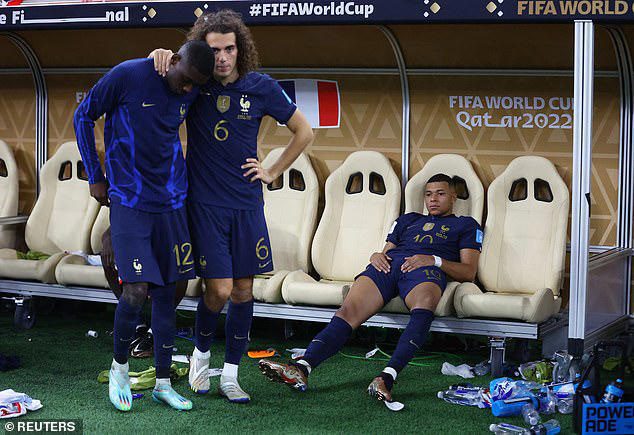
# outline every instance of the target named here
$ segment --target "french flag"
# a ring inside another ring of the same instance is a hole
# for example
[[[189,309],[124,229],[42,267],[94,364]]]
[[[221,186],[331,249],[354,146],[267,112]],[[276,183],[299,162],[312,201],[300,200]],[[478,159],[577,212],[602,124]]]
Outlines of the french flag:
[[[332,81],[308,79],[294,79],[292,80],[280,80],[278,82],[287,95],[298,107],[308,120],[312,128],[338,128],[340,124],[340,97],[337,81]]]

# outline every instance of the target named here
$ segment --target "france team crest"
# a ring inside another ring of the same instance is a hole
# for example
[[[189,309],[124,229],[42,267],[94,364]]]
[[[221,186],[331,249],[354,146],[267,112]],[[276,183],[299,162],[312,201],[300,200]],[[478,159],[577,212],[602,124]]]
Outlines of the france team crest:
[[[229,111],[230,103],[230,96],[220,95],[217,100],[216,109],[221,113],[225,113],[228,109]]]

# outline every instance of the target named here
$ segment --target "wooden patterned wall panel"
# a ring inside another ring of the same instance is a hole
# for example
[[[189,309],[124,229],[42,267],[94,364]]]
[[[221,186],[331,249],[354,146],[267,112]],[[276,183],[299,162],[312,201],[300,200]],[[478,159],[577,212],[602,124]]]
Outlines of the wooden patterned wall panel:
[[[47,77],[47,81],[49,89],[49,156],[52,156],[58,147],[65,142],[76,140],[73,123],[74,112],[78,106],[78,97],[82,98],[84,92],[87,93],[92,86],[102,76],[98,75],[72,75],[68,76],[51,76]],[[103,118],[96,123],[95,134],[96,141],[99,152],[103,154]]]
[[[372,150],[381,152],[389,158],[399,178],[401,171],[401,141],[402,119],[400,81],[395,77],[370,77],[328,76],[328,80],[338,80],[341,97],[341,125],[339,129],[315,129],[315,139],[308,149],[322,181],[345,160],[348,155],[357,150]],[[286,127],[279,127],[275,121],[267,117],[263,121],[259,137],[259,148],[262,158],[273,148],[287,145],[291,135]],[[289,78],[281,75],[275,78]]]
[[[502,116],[544,113],[572,116],[572,109],[564,111],[540,110],[524,110],[450,107],[450,96],[478,95],[486,107],[486,96],[543,97],[547,102],[550,97],[572,97],[572,82],[571,78],[545,77],[519,77],[515,78],[493,77],[439,77],[410,77],[412,110],[411,117],[411,175],[415,174],[432,155],[439,153],[458,153],[470,160],[486,188],[496,176],[500,174],[511,160],[522,155],[539,155],[547,158],[555,164],[569,187],[571,182],[572,152],[572,129],[472,127],[471,131],[457,123],[457,118],[462,111],[474,115],[482,115],[487,112],[492,116],[492,123],[499,122]],[[595,83],[595,107],[593,125],[594,148],[593,153],[592,190],[591,245],[613,245],[615,241],[616,208],[618,176],[619,108],[618,79],[599,78]],[[529,120],[526,116],[519,125]],[[555,116],[548,121],[555,123]]]
[[[35,102],[32,78],[28,76],[19,76],[7,75],[0,80],[0,139],[4,140],[12,149],[19,169],[19,214],[28,214],[32,208],[35,196],[35,154]]]
[[[516,24],[510,25],[445,25],[441,24],[429,25],[406,25],[390,26],[394,31],[402,47],[409,68],[486,68],[509,69],[573,69],[574,27],[572,23],[553,25]],[[602,27],[595,26],[595,69],[600,70],[616,70],[614,49],[607,33]]]

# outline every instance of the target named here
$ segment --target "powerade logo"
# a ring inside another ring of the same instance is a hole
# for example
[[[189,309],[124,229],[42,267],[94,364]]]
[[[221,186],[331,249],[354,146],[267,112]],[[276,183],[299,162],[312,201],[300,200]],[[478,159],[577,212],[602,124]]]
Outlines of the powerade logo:
[[[634,434],[634,403],[618,403],[614,404],[583,404],[582,427],[582,435],[599,434]]]
[[[353,1],[345,2],[331,2],[325,5],[311,2],[275,3],[253,3],[248,10],[251,17],[268,17],[313,16],[362,16],[367,19],[374,13],[374,5],[370,4],[359,4]]]

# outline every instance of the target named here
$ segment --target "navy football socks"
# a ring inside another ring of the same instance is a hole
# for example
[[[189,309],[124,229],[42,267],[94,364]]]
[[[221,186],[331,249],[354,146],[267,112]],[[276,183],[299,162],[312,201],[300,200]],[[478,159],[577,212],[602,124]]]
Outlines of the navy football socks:
[[[136,306],[128,304],[123,298],[120,298],[115,311],[113,339],[114,343],[114,358],[117,363],[124,364],[128,361],[128,357],[129,345],[134,338],[137,321],[142,309],[142,305]]]
[[[398,373],[406,366],[413,357],[416,351],[422,348],[434,317],[434,312],[424,309],[415,309],[411,311],[411,316],[407,326],[400,337],[396,348],[387,366],[392,368]]]
[[[203,353],[209,351],[212,342],[220,312],[211,311],[204,302],[204,297],[201,296],[197,308],[195,326],[195,345],[198,350]]]
[[[162,379],[169,378],[173,351],[174,339],[176,332],[174,298],[176,284],[172,283],[165,286],[159,287],[154,287],[151,289],[152,305],[152,329],[154,340],[156,375],[156,379]]]
[[[353,329],[345,320],[335,315],[331,321],[311,342],[301,360],[308,362],[312,369],[316,368],[321,363],[335,354],[342,348],[349,338]]]
[[[254,302],[253,299],[247,302],[235,303],[230,300],[225,323],[226,346],[225,359],[225,363],[238,365],[243,354],[247,348],[249,340],[249,336],[253,314],[253,306]]]

